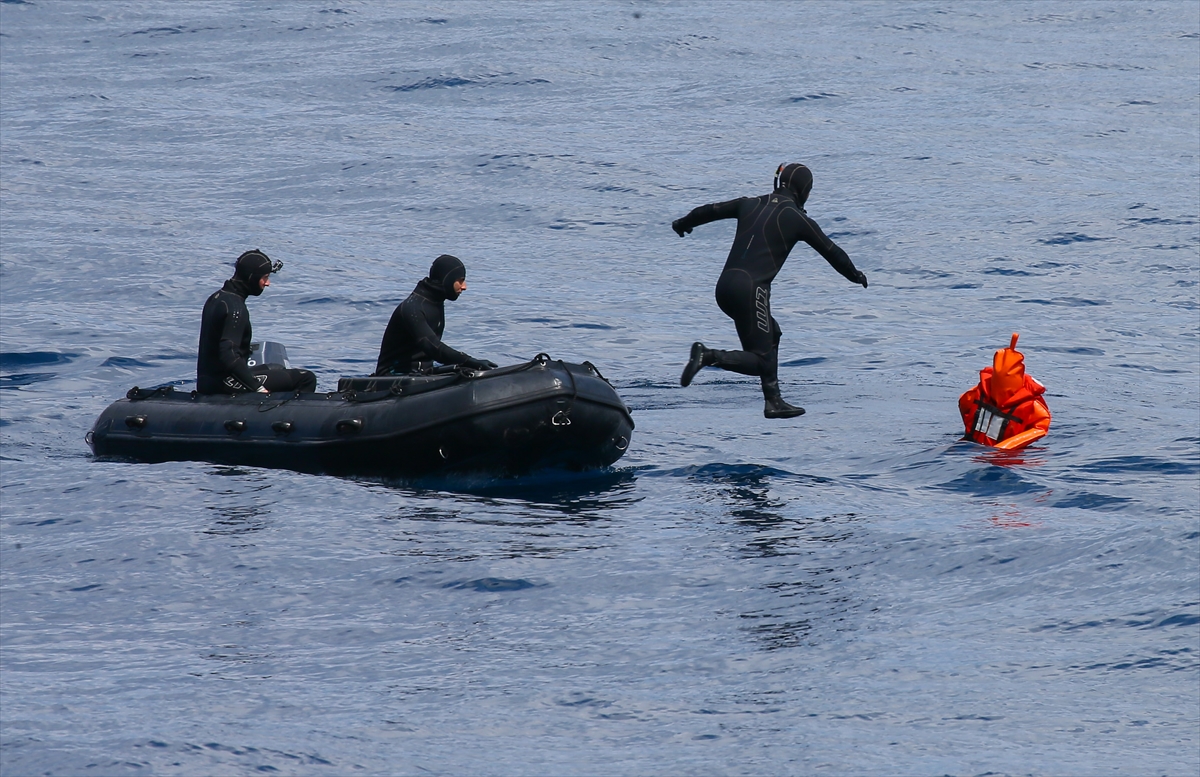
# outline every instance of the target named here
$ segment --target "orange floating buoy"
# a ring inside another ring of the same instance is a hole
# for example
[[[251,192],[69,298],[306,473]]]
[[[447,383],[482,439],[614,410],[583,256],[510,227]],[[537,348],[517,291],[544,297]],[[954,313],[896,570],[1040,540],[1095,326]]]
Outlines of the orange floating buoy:
[[[1045,387],[1025,372],[1024,355],[1016,349],[1019,333],[1013,333],[1009,347],[995,351],[992,366],[983,368],[980,372],[979,384],[960,396],[959,407],[965,429],[964,439],[1000,449],[1015,450],[1045,436],[1050,426],[1051,415],[1044,398]]]

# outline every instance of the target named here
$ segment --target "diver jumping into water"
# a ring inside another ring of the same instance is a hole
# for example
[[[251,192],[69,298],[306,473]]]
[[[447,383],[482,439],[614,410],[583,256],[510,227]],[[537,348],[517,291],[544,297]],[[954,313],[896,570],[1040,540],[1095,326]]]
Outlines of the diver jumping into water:
[[[773,193],[700,206],[672,223],[672,228],[681,238],[696,226],[723,219],[737,218],[737,229],[733,244],[715,290],[717,305],[734,321],[743,351],[710,350],[700,342],[694,343],[679,382],[686,388],[701,368],[711,366],[746,375],[759,376],[765,401],[765,418],[792,418],[803,414],[805,410],[783,401],[778,383],[778,348],[782,332],[770,311],[771,284],[796,243],[804,241],[819,253],[844,277],[867,288],[867,280],[841,248],[826,236],[803,208],[812,187],[812,173],[804,164],[792,163],[778,166]]]

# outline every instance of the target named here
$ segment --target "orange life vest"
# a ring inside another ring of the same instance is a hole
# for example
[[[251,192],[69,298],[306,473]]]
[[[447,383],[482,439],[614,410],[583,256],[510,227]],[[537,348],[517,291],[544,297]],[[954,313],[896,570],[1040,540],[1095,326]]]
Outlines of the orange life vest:
[[[1050,427],[1051,415],[1043,396],[1046,387],[1024,372],[1024,356],[1016,349],[1018,334],[1014,332],[1009,348],[998,350],[995,354],[992,367],[981,369],[979,384],[960,396],[959,407],[965,429],[964,438],[984,445],[1010,449],[1019,448],[1045,435]]]

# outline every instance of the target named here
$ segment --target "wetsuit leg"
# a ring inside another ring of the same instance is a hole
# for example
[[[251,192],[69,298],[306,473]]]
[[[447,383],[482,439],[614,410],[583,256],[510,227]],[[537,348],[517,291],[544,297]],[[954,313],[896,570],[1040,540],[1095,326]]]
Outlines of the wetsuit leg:
[[[770,313],[770,287],[755,283],[746,271],[735,269],[722,272],[716,287],[716,298],[719,308],[734,321],[743,351],[712,351],[712,366],[747,375],[758,376],[775,375],[775,361],[771,355],[779,340],[779,327]]]
[[[778,374],[778,348],[782,333],[777,321],[771,316],[770,321],[772,332],[772,343],[770,349],[765,357],[762,361],[760,376],[765,387],[768,382],[776,382]]]
[[[254,388],[249,388],[245,386],[236,378],[230,375],[220,379],[209,376],[199,376],[197,380],[197,393],[202,394],[223,394],[234,395],[256,390],[258,384],[256,383]]]
[[[225,381],[209,375],[200,375],[197,379],[197,392],[202,395],[221,394],[231,394],[238,393],[238,389],[228,385]]]
[[[311,393],[316,392],[317,378],[313,372],[306,370],[293,368],[289,369],[273,366],[267,366],[252,369],[252,373],[257,376],[261,375],[267,377],[263,385],[269,392],[290,392]]]
[[[782,333],[776,321],[772,318],[773,337],[774,341],[767,361],[767,365],[761,376],[761,386],[765,401],[764,410],[764,417],[775,419],[783,419],[796,417],[806,412],[802,407],[790,405],[782,399],[777,377],[778,365],[778,346]]]

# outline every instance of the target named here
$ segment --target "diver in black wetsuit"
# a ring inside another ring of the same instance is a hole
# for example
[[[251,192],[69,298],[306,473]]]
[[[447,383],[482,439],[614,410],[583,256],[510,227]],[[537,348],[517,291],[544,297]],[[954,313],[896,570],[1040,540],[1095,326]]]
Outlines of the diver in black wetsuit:
[[[490,361],[473,358],[446,345],[441,339],[445,325],[444,302],[456,300],[467,288],[465,267],[459,259],[450,255],[440,255],[432,264],[428,277],[421,280],[407,299],[395,308],[382,339],[375,376],[383,376],[431,370],[435,361],[444,364],[461,364],[479,370],[494,369],[497,365]]]
[[[251,352],[252,329],[245,299],[249,296],[258,296],[270,284],[269,275],[282,269],[282,262],[273,263],[265,253],[255,249],[242,254],[236,261],[234,276],[208,298],[203,309],[197,360],[197,391],[201,394],[230,394],[256,391],[261,393],[297,391],[307,393],[315,392],[317,383],[316,375],[308,370],[283,368],[272,365],[262,365],[252,369],[246,364]]]
[[[780,328],[770,311],[771,284],[795,244],[802,240],[817,251],[844,277],[867,288],[868,284],[864,274],[856,268],[845,252],[826,236],[803,209],[812,186],[812,173],[805,165],[792,163],[778,166],[772,194],[700,206],[671,224],[680,238],[699,225],[722,219],[737,218],[735,238],[715,291],[718,307],[734,321],[743,351],[708,350],[700,341],[693,344],[689,360],[681,375],[681,385],[687,387],[702,367],[713,366],[742,374],[760,376],[765,401],[764,414],[766,418],[788,418],[802,415],[805,410],[782,401],[777,377]]]

